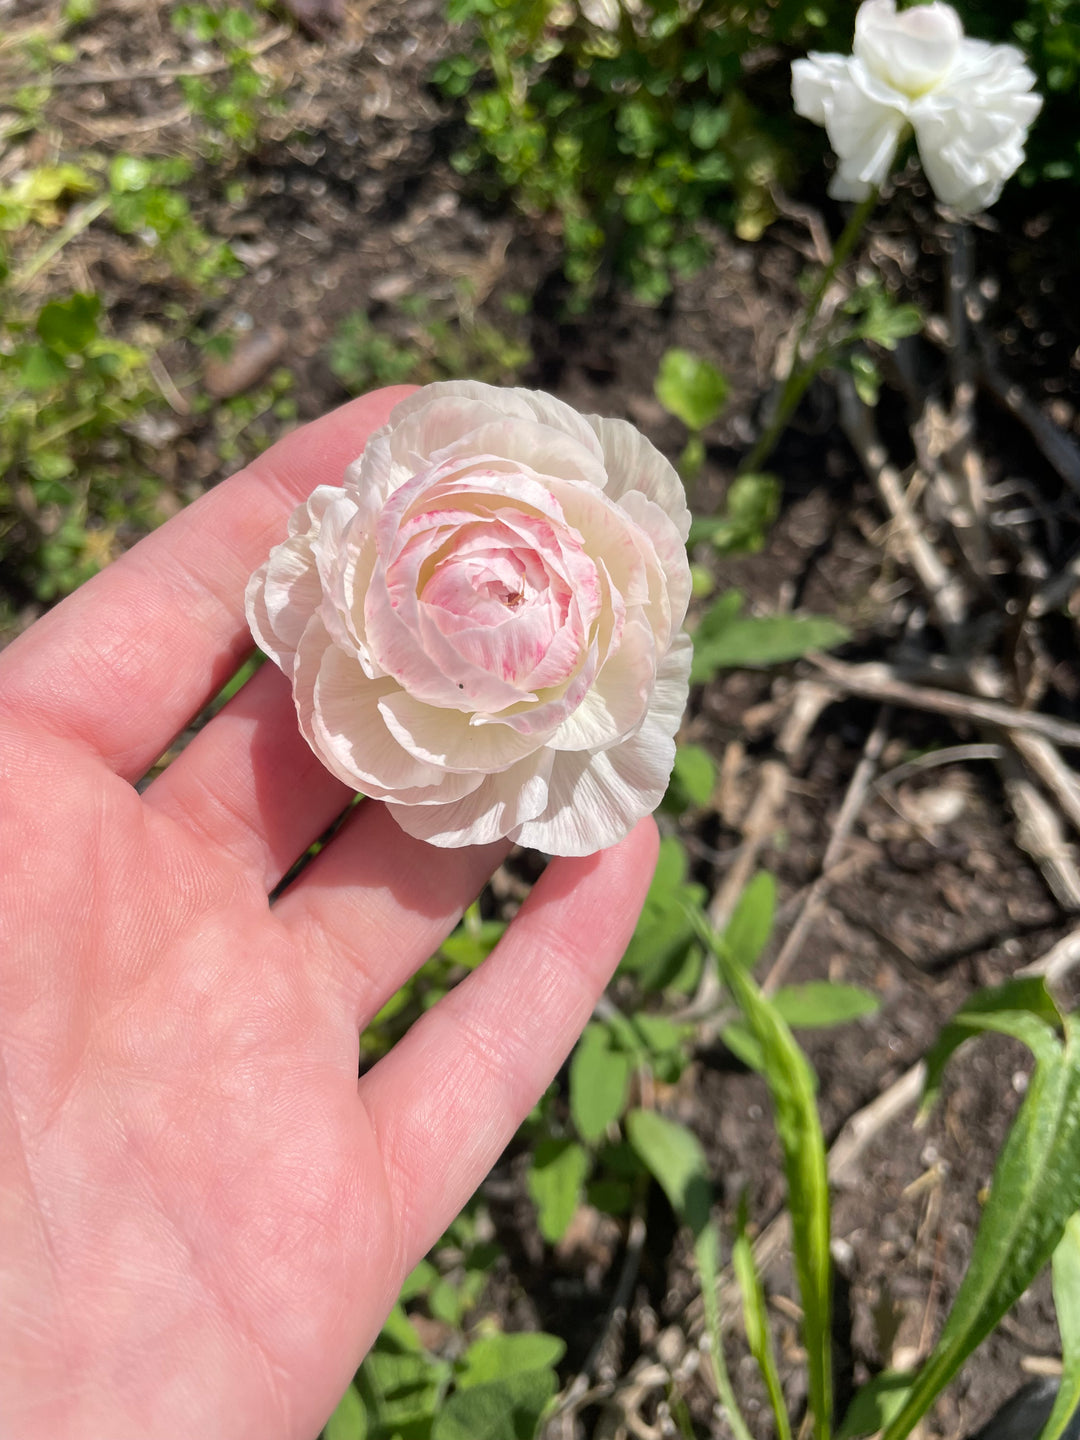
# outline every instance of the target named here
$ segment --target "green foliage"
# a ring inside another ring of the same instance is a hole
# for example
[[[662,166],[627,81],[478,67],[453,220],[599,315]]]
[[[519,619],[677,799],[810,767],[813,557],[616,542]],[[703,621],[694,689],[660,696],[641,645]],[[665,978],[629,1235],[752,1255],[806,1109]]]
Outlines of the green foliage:
[[[455,158],[458,169],[511,193],[527,214],[556,214],[562,222],[566,275],[582,299],[597,288],[608,265],[627,280],[641,299],[655,304],[669,291],[673,274],[693,271],[709,256],[704,222],[729,224],[747,238],[756,237],[774,216],[768,187],[792,174],[786,144],[792,120],[749,101],[743,81],[743,58],[761,45],[759,17],[752,6],[688,6],[681,0],[657,0],[637,17],[626,12],[613,32],[591,24],[575,6],[559,7],[547,0],[450,0],[446,14],[455,23],[471,22],[475,39],[472,50],[441,63],[434,76],[447,95],[467,98],[467,118],[476,138]],[[827,38],[826,16],[803,0],[782,0],[769,12],[774,42],[802,44]]]
[[[576,1142],[566,1139],[547,1138],[538,1142],[532,1154],[528,1177],[528,1190],[537,1208],[537,1222],[542,1236],[550,1243],[557,1243],[567,1229],[580,1201],[589,1163],[587,1152]]]
[[[1073,1416],[1080,1407],[1080,1212],[1068,1220],[1052,1257],[1052,1279],[1054,1303],[1062,1348],[1062,1376],[1053,1408],[1038,1440],[1060,1440]]]
[[[781,490],[779,479],[770,474],[748,473],[737,476],[729,486],[725,499],[725,511],[719,516],[696,517],[692,521],[688,543],[692,545],[706,540],[718,555],[758,553],[764,546],[768,531],[779,513]]]
[[[939,1085],[941,1069],[958,1043],[986,1029],[1008,1034],[1028,1045],[1035,1055],[1035,1067],[1025,1097],[1000,1154],[966,1273],[934,1350],[914,1378],[901,1410],[885,1429],[883,1440],[903,1440],[974,1350],[990,1334],[1047,1263],[1062,1240],[1067,1223],[1080,1207],[1080,1039],[1073,1018],[1059,1016],[1041,982],[1016,981],[984,994],[958,1012],[927,1061],[928,1087]],[[1064,1040],[1058,1039],[1058,1026],[1064,1026]]]
[[[687,860],[682,845],[673,837],[664,837],[661,842],[657,867],[636,930],[620,966],[620,973],[633,976],[644,992],[670,988],[684,991],[693,987],[700,971],[701,951],[690,916],[704,901],[706,892],[702,886],[687,880]]]
[[[743,597],[739,591],[730,590],[723,593],[702,617],[693,633],[694,651],[691,673],[692,683],[706,682],[723,668],[772,665],[796,659],[811,651],[833,648],[851,638],[845,627],[829,617],[786,615],[753,617],[742,615]]]
[[[680,420],[693,432],[699,432],[712,423],[723,410],[730,388],[724,376],[708,361],[684,349],[671,348],[662,355],[654,389],[657,397],[663,406]]]
[[[777,1012],[790,1027],[807,1029],[831,1027],[876,1013],[880,1003],[875,995],[857,986],[822,981],[782,987],[773,995],[773,1003]]]
[[[528,345],[507,330],[475,315],[466,292],[460,289],[451,312],[445,312],[421,295],[400,303],[386,326],[377,326],[365,311],[354,311],[341,321],[329,346],[328,357],[332,371],[348,392],[358,395],[376,387],[404,383],[426,384],[438,380],[466,378],[494,384],[513,384],[532,357]]]
[[[718,773],[716,763],[708,752],[701,745],[689,744],[678,745],[669,788],[662,804],[663,810],[678,815],[689,810],[706,806],[712,798]]]
[[[806,1349],[810,1400],[815,1435],[826,1440],[830,1432],[832,1411],[830,1217],[825,1145],[815,1100],[815,1081],[811,1068],[775,1005],[766,999],[724,940],[713,936],[701,918],[696,920],[701,934],[711,945],[724,981],[734,999],[762,1057],[762,1072],[769,1088],[788,1187],[788,1208],[791,1216],[793,1256],[803,1310],[803,1342]]]
[[[630,1142],[643,1165],[662,1188],[679,1221],[690,1229],[694,1239],[694,1250],[710,1342],[709,1353],[718,1394],[736,1440],[751,1440],[750,1432],[736,1402],[725,1361],[717,1298],[720,1247],[718,1230],[710,1217],[713,1196],[706,1157],[698,1139],[685,1127],[650,1110],[638,1109],[627,1116],[627,1131]]]
[[[750,1351],[762,1375],[775,1420],[779,1440],[790,1440],[791,1430],[775,1356],[764,1289],[746,1227],[746,1204],[745,1195],[740,1199],[735,1240],[732,1247],[732,1267],[742,1295],[744,1326]]]
[[[576,1129],[584,1142],[593,1143],[600,1139],[611,1125],[621,1117],[626,1101],[632,1063],[631,1055],[621,1049],[609,1026],[593,1023],[588,1025],[574,1052],[570,1070],[570,1110]]]
[[[175,31],[200,46],[214,48],[226,63],[224,70],[212,76],[186,75],[178,78],[179,87],[192,113],[204,127],[204,145],[211,156],[218,157],[228,145],[250,151],[258,141],[261,116],[274,106],[269,79],[252,64],[252,47],[260,32],[259,10],[215,0],[176,5],[170,16]]]

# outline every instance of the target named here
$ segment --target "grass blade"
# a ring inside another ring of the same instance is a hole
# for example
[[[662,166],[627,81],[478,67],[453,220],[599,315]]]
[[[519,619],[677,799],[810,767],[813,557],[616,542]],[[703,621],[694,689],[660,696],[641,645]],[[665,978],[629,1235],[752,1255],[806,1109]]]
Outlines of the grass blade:
[[[746,1205],[744,1195],[740,1202],[737,1223],[737,1231],[732,1252],[732,1265],[742,1296],[745,1329],[750,1350],[761,1372],[775,1418],[779,1440],[791,1440],[791,1429],[777,1366],[768,1319],[765,1293],[746,1228]]]
[[[804,1314],[803,1339],[807,1352],[810,1405],[816,1440],[829,1440],[832,1414],[830,1219],[826,1153],[815,1097],[815,1076],[782,1016],[700,916],[696,921],[703,939],[715,952],[720,972],[760,1050],[764,1076],[770,1092],[776,1129],[783,1150],[796,1272]]]

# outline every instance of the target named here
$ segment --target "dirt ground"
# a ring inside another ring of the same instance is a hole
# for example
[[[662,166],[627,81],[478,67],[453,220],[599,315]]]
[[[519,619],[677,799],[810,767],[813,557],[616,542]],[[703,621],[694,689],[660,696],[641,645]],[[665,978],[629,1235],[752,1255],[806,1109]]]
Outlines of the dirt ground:
[[[345,26],[326,40],[293,33],[273,53],[290,104],[275,133],[232,171],[245,184],[242,203],[220,191],[190,196],[208,229],[236,241],[247,271],[223,300],[205,299],[199,322],[209,331],[285,331],[301,420],[347,398],[328,363],[327,344],[341,318],[358,308],[391,320],[402,295],[448,305],[466,280],[478,309],[529,342],[535,357],[522,378],[585,410],[629,417],[674,458],[685,436],[652,395],[658,359],[673,344],[711,358],[733,382],[730,406],[707,434],[708,458],[697,501],[704,510],[718,502],[756,428],[778,348],[799,303],[798,279],[814,255],[810,235],[797,214],[783,217],[754,245],[718,235],[716,260],[657,310],[614,297],[584,323],[557,319],[552,276],[558,245],[549,225],[476,200],[449,164],[461,124],[426,84],[433,60],[449,43],[440,0],[376,0],[348,5]],[[942,1022],[977,987],[1001,981],[1067,935],[1076,922],[1017,839],[1017,821],[993,761],[965,755],[870,789],[789,978],[855,981],[881,997],[880,1013],[806,1042],[818,1075],[826,1140],[919,1060]],[[951,1066],[941,1105],[918,1131],[910,1107],[879,1130],[835,1194],[836,1257],[841,1295],[836,1354],[841,1391],[897,1357],[927,1354],[963,1272],[996,1155],[1027,1082],[1027,1053],[996,1037],[966,1048]],[[695,692],[684,733],[714,755],[726,780],[719,810],[664,823],[687,842],[698,880],[717,891],[748,842],[748,819],[770,764],[784,776],[757,858],[778,877],[782,918],[766,969],[820,872],[842,800],[876,726],[882,735],[879,776],[929,748],[981,745],[988,737],[973,725],[845,694],[824,705],[801,737],[790,735],[791,701],[814,671],[807,663],[766,673],[733,671]],[[885,517],[824,391],[812,394],[772,464],[784,483],[783,511],[762,554],[723,563],[721,577],[763,610],[797,606],[838,617],[855,633],[845,659],[889,657],[921,610],[907,571],[881,544]],[[1080,434],[1080,350],[1073,353],[1080,308],[1071,246],[1025,196],[976,237],[976,264],[1003,370],[1064,433]],[[580,1368],[608,1309],[627,1241],[619,1224],[592,1214],[554,1254],[539,1242],[519,1155],[511,1150],[486,1185],[488,1202],[507,1253],[485,1299],[509,1327],[542,1325],[567,1339],[566,1378]],[[728,1231],[743,1187],[760,1228],[782,1208],[783,1186],[763,1088],[718,1042],[704,1047],[662,1105],[700,1135],[721,1186]],[[960,1440],[1059,1352],[1045,1277],[973,1359],[925,1424],[925,1435]],[[1047,573],[1057,573],[1077,545],[1075,501],[1020,422],[984,386],[975,409],[990,485],[1016,484],[1021,504],[1043,516],[1037,542]],[[612,1374],[625,1376],[691,1313],[695,1290],[684,1244],[657,1198],[626,1322],[603,1357]],[[873,244],[890,279],[940,313],[943,228],[917,185],[909,185],[880,216]],[[103,143],[160,144],[158,125],[177,96],[152,80],[68,89],[55,102],[57,118]],[[149,6],[105,5],[79,63],[136,68],[174,43]],[[89,235],[70,250],[117,318],[154,317],[165,291],[130,287],[122,246]],[[1073,714],[1080,683],[1071,618],[1058,614],[1042,628],[1043,710]],[[212,436],[196,417],[177,416],[163,447],[180,496],[222,476]],[[785,1380],[794,1406],[802,1379],[792,1280],[782,1255],[767,1275]],[[734,1375],[758,1434],[772,1434],[761,1395],[734,1338]],[[723,1436],[704,1377],[689,1376],[686,1389],[698,1433]],[[170,374],[187,374],[201,362],[188,350],[162,354]],[[534,302],[531,314],[510,317],[500,298],[524,291]],[[934,378],[943,362],[929,345],[914,358]],[[584,1408],[578,1434],[594,1434],[600,1410]],[[895,438],[904,449],[902,401],[893,397]],[[1005,601],[1026,582],[1002,572]],[[642,1404],[642,1422],[655,1421],[657,1395]],[[1007,241],[1022,225],[1023,249]]]

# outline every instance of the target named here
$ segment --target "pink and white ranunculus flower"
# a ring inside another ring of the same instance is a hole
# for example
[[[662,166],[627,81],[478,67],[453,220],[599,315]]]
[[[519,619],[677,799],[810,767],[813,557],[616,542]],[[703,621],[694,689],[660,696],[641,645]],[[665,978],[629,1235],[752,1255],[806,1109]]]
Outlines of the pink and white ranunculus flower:
[[[825,128],[839,163],[829,191],[838,199],[861,200],[888,178],[901,138],[913,129],[924,170],[938,200],[967,213],[992,205],[1023,160],[1027,132],[1042,106],[1041,96],[1031,93],[1035,77],[1016,48],[964,37],[957,11],[939,0],[897,13],[894,0],[865,0],[857,13],[852,57],[817,52],[792,64],[793,96],[796,112]]]
[[[291,680],[301,728],[314,752],[345,784],[386,802],[406,832],[446,848],[508,838],[557,855],[583,855],[617,842],[661,800],[674,762],[674,739],[687,698],[691,643],[682,627],[691,587],[685,544],[690,519],[681,482],[671,465],[628,422],[581,415],[548,394],[461,381],[430,385],[401,402],[345,474],[343,488],[323,484],[292,514],[287,538],[248,583],[247,611],[254,637]]]

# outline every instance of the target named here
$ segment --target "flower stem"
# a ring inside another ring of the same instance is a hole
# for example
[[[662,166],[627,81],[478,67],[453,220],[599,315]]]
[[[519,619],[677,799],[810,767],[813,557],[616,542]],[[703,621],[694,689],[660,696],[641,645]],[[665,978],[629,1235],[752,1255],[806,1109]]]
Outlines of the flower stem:
[[[822,302],[838,271],[852,252],[878,199],[878,191],[875,187],[858,205],[852,213],[834,249],[832,257],[808,301],[795,340],[787,373],[771,420],[750,453],[739,466],[739,474],[755,473],[769,457],[812,380],[819,372],[828,357],[824,346],[805,363],[801,359],[802,347],[819,312]]]

